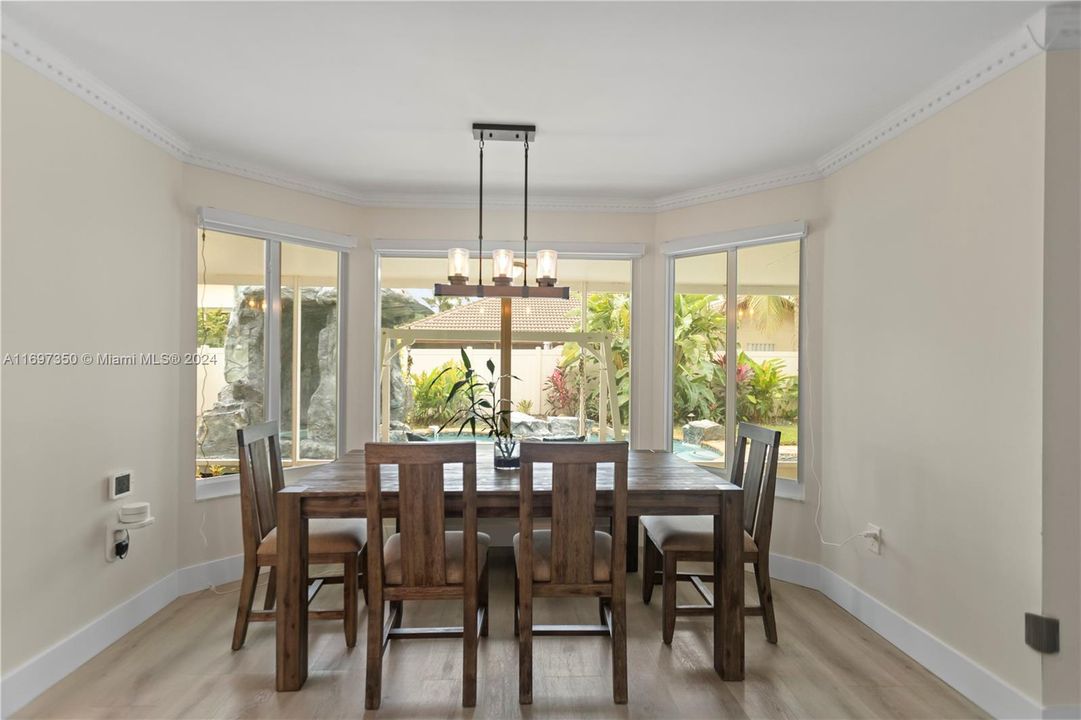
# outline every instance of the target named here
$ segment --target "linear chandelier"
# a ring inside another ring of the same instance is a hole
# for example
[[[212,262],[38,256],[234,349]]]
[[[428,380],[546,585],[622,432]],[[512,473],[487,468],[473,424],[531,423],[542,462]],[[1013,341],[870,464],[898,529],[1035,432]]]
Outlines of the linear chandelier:
[[[558,254],[554,250],[544,249],[537,252],[536,287],[528,284],[529,257],[528,246],[528,166],[530,141],[535,139],[536,129],[535,125],[516,125],[485,123],[473,123],[473,136],[479,143],[478,249],[479,258],[477,283],[471,285],[469,275],[469,250],[465,248],[453,248],[448,251],[448,284],[438,283],[434,285],[434,295],[439,296],[482,297],[524,297],[569,298],[569,287],[556,286]],[[483,209],[484,149],[485,141],[522,141],[524,146],[523,260],[516,264],[513,251],[508,249],[497,249],[492,252],[492,284],[484,284]],[[516,268],[522,268],[522,285],[512,285]]]

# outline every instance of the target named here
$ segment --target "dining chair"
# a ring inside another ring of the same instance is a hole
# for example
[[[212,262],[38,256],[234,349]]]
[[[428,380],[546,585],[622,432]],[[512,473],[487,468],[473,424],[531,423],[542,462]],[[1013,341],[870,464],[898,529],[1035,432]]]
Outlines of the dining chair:
[[[239,468],[241,516],[244,556],[241,586],[232,644],[232,650],[239,650],[244,645],[249,621],[275,621],[274,609],[277,577],[277,536],[276,493],[285,485],[277,423],[268,422],[238,429]],[[342,575],[309,579],[308,600],[312,600],[325,584],[343,584],[344,606],[339,610],[309,610],[310,618],[343,620],[347,647],[356,646],[359,574],[367,535],[366,522],[362,519],[320,519],[310,521],[308,541],[309,560],[314,564],[342,564]],[[262,567],[270,567],[263,612],[252,611],[259,573]]]
[[[549,635],[603,635],[612,637],[613,700],[620,704],[627,703],[626,575],[627,479],[628,443],[562,443],[522,442],[519,505],[519,533],[513,537],[516,570],[515,597],[516,633],[519,637],[519,703],[532,703],[533,636]],[[533,597],[598,597],[601,625],[533,625]],[[534,466],[538,463],[551,463],[551,529],[534,530]],[[595,530],[597,499],[608,493],[597,489],[597,464],[613,464],[613,487],[610,504],[611,534]]]
[[[472,442],[450,443],[419,442],[415,443],[368,443],[365,447],[366,479],[366,509],[368,521],[368,634],[365,703],[367,709],[378,709],[381,703],[382,657],[391,639],[462,637],[463,641],[463,707],[473,707],[476,703],[478,637],[488,635],[488,578],[487,553],[490,537],[477,531],[476,444]],[[402,628],[403,601],[459,599],[463,600],[463,626],[451,628]],[[447,510],[444,492],[444,464],[462,464],[462,508],[464,531],[446,531]],[[397,466],[398,492],[385,498],[386,506],[397,513],[399,531],[383,542],[383,514],[382,465]],[[389,617],[384,623],[384,601],[389,603]]]
[[[713,518],[708,516],[648,516],[641,518],[645,531],[644,563],[642,583],[643,602],[649,604],[654,586],[659,578],[662,584],[663,643],[671,644],[677,615],[712,615],[714,598],[705,584],[714,580],[711,574],[677,572],[679,561],[713,561]],[[769,551],[774,503],[780,432],[742,422],[739,427],[730,481],[743,488],[744,507],[743,562],[753,564],[760,605],[745,608],[744,615],[762,615],[768,643],[777,643],[777,634],[769,572]],[[690,582],[705,601],[706,605],[676,606],[676,582]]]

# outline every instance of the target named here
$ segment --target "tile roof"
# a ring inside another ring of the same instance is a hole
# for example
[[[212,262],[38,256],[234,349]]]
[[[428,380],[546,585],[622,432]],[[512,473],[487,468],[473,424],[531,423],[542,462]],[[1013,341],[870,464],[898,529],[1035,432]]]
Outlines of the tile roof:
[[[532,298],[512,298],[512,332],[573,332],[579,330],[580,303],[572,299]],[[500,298],[484,298],[410,323],[404,327],[411,329],[427,330],[499,331]]]

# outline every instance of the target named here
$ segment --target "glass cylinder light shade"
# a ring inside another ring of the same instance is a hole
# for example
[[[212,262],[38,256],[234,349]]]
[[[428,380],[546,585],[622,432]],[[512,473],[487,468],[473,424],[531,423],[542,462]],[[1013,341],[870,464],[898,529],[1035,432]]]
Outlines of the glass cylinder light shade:
[[[549,286],[555,286],[557,275],[557,265],[558,255],[556,251],[548,249],[540,250],[537,254],[537,266],[536,279],[538,285]]]
[[[513,275],[514,267],[514,256],[512,250],[504,249],[498,249],[493,251],[493,282],[498,285],[510,284]]]
[[[451,284],[465,284],[468,280],[469,272],[468,268],[469,256],[469,250],[462,248],[453,248],[448,251],[448,279]]]

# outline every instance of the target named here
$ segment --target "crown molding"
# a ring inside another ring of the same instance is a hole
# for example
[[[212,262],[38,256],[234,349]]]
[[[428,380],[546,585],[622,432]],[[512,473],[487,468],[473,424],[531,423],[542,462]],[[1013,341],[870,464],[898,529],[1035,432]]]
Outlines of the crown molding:
[[[178,158],[190,153],[190,145],[172,131],[69,58],[28,31],[4,14],[0,26],[0,49],[11,57],[16,59],[104,113],[125,125],[136,133]]]
[[[1042,27],[1043,10],[1029,22],[1018,28],[1002,39],[916,96],[852,138],[819,158],[814,164],[823,177],[828,176],[991,81],[1038,54],[1042,51],[1028,30],[1028,24],[1035,23]]]
[[[818,169],[812,165],[804,165],[740,178],[723,183],[664,196],[654,201],[654,209],[658,212],[684,208],[753,193],[802,183],[819,179],[821,175]]]
[[[1042,9],[1022,26],[846,142],[825,153],[813,163],[753,175],[655,198],[566,196],[534,196],[530,202],[533,209],[555,212],[649,213],[674,210],[821,179],[837,171],[1046,49],[1077,48],[1079,38],[1077,5],[1063,4]],[[361,207],[396,208],[475,209],[475,197],[471,194],[362,192],[303,176],[287,174],[228,157],[202,152],[75,62],[4,15],[1,32],[3,52],[25,64],[185,163]],[[521,208],[521,197],[499,194],[487,198],[490,208]]]

